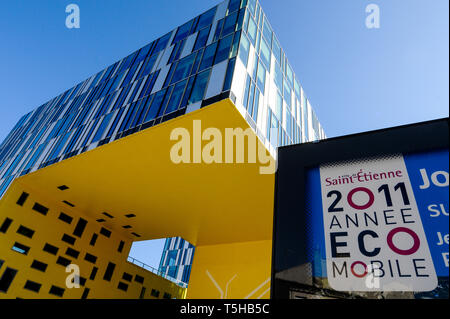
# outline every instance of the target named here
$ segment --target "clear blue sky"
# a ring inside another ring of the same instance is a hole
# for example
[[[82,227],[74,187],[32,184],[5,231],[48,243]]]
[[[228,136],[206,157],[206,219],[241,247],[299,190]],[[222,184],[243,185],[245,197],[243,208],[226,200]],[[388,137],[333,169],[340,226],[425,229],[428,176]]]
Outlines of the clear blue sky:
[[[262,5],[327,134],[331,137],[449,116],[449,0],[261,0]],[[219,2],[209,0],[172,0],[168,1],[132,0],[62,0],[44,1],[0,1],[0,8],[0,141],[2,141],[21,116],[97,72]],[[365,6],[371,3],[378,4],[381,10],[381,28],[376,30],[365,28]],[[81,11],[81,28],[69,30],[65,26],[65,6],[71,3],[78,4]],[[162,248],[160,241],[155,249]]]

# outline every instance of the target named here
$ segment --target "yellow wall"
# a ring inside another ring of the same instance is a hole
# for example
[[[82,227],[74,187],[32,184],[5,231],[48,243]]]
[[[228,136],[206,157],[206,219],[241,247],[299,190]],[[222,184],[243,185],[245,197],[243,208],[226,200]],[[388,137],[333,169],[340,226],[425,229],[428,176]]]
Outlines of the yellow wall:
[[[266,299],[270,298],[270,284],[272,241],[261,241],[197,247],[196,248],[189,286],[187,293],[187,299]]]
[[[5,233],[0,232],[0,260],[5,261],[0,269],[0,280],[7,266],[18,271],[6,294],[0,291],[0,298],[61,298],[48,293],[52,285],[65,289],[63,298],[80,299],[86,287],[90,289],[87,298],[118,298],[122,299],[133,298],[139,298],[144,286],[146,290],[143,298],[152,298],[151,293],[152,289],[160,291],[159,298],[163,298],[164,293],[169,293],[172,298],[183,298],[185,290],[173,283],[137,266],[126,261],[132,242],[130,238],[113,230],[109,238],[99,233],[103,224],[87,217],[73,208],[64,204],[56,203],[30,189],[23,189],[16,181],[0,202],[0,228],[6,218],[14,220]],[[80,276],[86,279],[84,287],[68,289],[65,284],[68,274],[64,266],[56,263],[59,256],[69,259],[80,268]],[[88,221],[87,225],[80,238],[72,234],[80,217]],[[31,248],[26,256],[11,249],[16,241]],[[110,261],[116,265],[111,281],[107,281],[103,279],[106,268]],[[38,293],[23,288],[28,279],[42,285]],[[18,228],[22,225],[35,231],[31,239],[17,233]],[[34,259],[48,265],[45,273],[30,267]],[[50,209],[46,216],[33,210],[34,203],[36,202]],[[59,248],[56,255],[43,251],[43,247],[47,243]],[[61,211],[74,218],[70,225],[58,219]],[[64,233],[77,239],[73,246],[61,240]],[[16,204],[22,192],[27,192],[29,196],[23,206]],[[66,255],[66,250],[69,247],[81,253],[76,258]],[[84,260],[86,252],[97,257],[95,264]],[[126,292],[118,289],[119,281],[129,286]],[[98,268],[95,280],[90,280],[90,275],[94,267]],[[133,276],[131,282],[122,279],[124,272]],[[94,233],[99,235],[94,246],[89,244]],[[135,282],[135,274],[144,278],[143,284]],[[122,252],[118,252],[120,240],[125,242]]]
[[[185,291],[174,284],[125,262],[133,239],[148,240],[166,237],[182,237],[196,246],[188,294],[188,298],[268,298],[270,287],[271,247],[273,214],[274,174],[260,175],[262,163],[224,164],[174,164],[169,155],[174,142],[169,139],[173,129],[185,128],[190,132],[194,132],[194,121],[201,120],[202,128],[218,128],[223,132],[230,128],[250,128],[231,100],[227,99],[196,111],[28,174],[16,179],[0,203],[0,227],[6,217],[14,220],[6,234],[0,233],[0,259],[6,261],[0,270],[0,276],[8,266],[19,271],[6,297],[51,298],[48,292],[52,284],[64,288],[66,275],[65,267],[56,264],[57,257],[41,251],[46,242],[58,247],[58,256],[63,255],[70,245],[60,240],[64,233],[71,236],[80,215],[89,222],[81,238],[77,238],[73,248],[81,252],[75,261],[81,268],[81,276],[87,278],[86,287],[91,289],[88,298],[139,298],[142,285],[135,282],[130,283],[127,293],[117,289],[123,273],[138,274],[145,277],[146,298],[153,288],[167,293],[180,299]],[[93,265],[83,259],[86,252],[98,257],[96,265],[99,269],[94,281],[88,279]],[[89,244],[93,233],[99,233],[102,225],[112,231],[111,239],[100,235],[94,248]],[[16,240],[32,248],[26,257],[10,249]],[[116,268],[111,282],[103,281],[103,275],[109,261],[115,263]],[[39,294],[24,290],[26,279],[43,284]],[[46,274],[29,268],[34,259],[49,264]],[[15,232],[21,224],[36,231],[31,240]],[[64,298],[80,298],[84,289],[65,289]],[[35,201],[51,209],[45,217],[32,210]],[[74,217],[72,224],[68,225],[57,218],[61,211]],[[22,208],[15,203],[23,191],[31,194]],[[123,252],[118,254],[117,248],[121,240],[126,242]],[[64,199],[76,204],[75,209],[61,203]],[[57,187],[64,184],[70,188],[61,192]],[[110,213],[114,218],[102,216],[103,211]],[[131,220],[125,216],[130,212],[136,215]],[[96,222],[100,218],[105,218],[105,223]],[[5,297],[0,291],[0,298]]]

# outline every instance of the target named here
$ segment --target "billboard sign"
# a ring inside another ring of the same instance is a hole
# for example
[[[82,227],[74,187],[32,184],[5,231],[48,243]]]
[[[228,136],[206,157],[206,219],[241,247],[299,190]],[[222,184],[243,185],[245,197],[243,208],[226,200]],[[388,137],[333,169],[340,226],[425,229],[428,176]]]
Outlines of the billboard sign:
[[[314,294],[318,292],[336,296],[337,292],[364,297],[385,296],[408,298],[435,298],[448,297],[449,251],[449,177],[448,119],[438,121],[368,133],[305,145],[280,149],[277,178],[273,274],[275,298],[287,295],[286,289],[299,289]],[[441,133],[446,132],[446,137],[434,134],[434,141],[425,142],[427,137],[424,133],[433,131],[432,127],[440,129]],[[415,134],[421,136],[415,143],[405,142]],[[287,249],[295,255],[291,260],[286,260]],[[296,201],[291,194],[295,193],[295,187],[300,193]]]

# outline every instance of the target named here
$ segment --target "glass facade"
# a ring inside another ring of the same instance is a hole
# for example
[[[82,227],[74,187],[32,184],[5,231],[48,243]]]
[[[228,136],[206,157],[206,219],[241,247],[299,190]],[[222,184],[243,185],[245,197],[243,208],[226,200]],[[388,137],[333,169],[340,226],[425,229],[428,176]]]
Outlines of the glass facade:
[[[162,273],[178,280],[184,283],[188,284],[191,271],[192,262],[194,254],[195,247],[183,239],[178,237],[166,239],[164,248],[160,263],[159,270]]]
[[[207,106],[210,99],[219,96],[223,98],[230,97],[238,109],[274,157],[278,146],[324,139],[325,135],[322,128],[267,19],[257,0],[226,0],[223,2],[88,78],[22,117],[0,146],[0,198],[15,178],[80,154],[113,141]]]

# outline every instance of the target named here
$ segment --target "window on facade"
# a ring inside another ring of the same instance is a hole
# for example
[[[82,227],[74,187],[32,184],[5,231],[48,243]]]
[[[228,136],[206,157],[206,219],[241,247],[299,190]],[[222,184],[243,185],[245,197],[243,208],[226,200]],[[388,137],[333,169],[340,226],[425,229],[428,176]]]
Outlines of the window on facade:
[[[241,0],[230,0],[228,7],[228,13],[231,13],[239,9],[240,7]]]
[[[269,23],[268,22],[267,18],[264,18],[263,35],[265,40],[266,40],[270,48],[272,41],[272,32],[273,32],[271,27]]]
[[[198,24],[196,28],[196,30],[200,30],[209,25],[212,24],[214,18],[216,13],[217,7],[215,7],[204,13],[200,16]]]
[[[284,85],[284,91],[283,96],[284,94],[284,99],[289,107],[291,107],[291,99],[292,97],[291,90],[287,82],[285,80]]]
[[[188,77],[191,71],[194,61],[196,57],[196,53],[194,53],[180,60],[177,66],[171,81],[171,83],[175,83]]]
[[[182,40],[188,36],[191,29],[192,23],[193,25],[193,20],[191,20],[178,28],[177,32],[172,42],[173,43],[175,43],[181,40]]]
[[[153,68],[156,61],[158,57],[158,55],[153,55],[149,57],[148,57],[144,63],[144,66],[142,67],[140,72],[137,78],[141,78],[149,74]]]
[[[149,110],[145,118],[144,123],[154,119],[158,113],[161,105],[164,99],[165,94],[167,90],[167,88],[156,93]]]
[[[152,289],[151,294],[152,297],[158,298],[160,294],[160,292],[158,290]]]
[[[213,40],[214,42],[218,40],[219,40],[220,36],[222,32],[223,27],[225,19],[222,19],[218,21],[217,24],[215,31]]]
[[[275,64],[274,73],[274,79],[275,83],[278,88],[280,92],[283,92],[283,80],[284,78],[280,68],[278,64]]]
[[[273,40],[273,47],[272,51],[274,55],[280,66],[281,66],[282,63],[281,58],[281,48],[278,41],[274,35]]]
[[[243,101],[243,105],[246,109],[248,104],[250,92],[250,88],[252,81],[250,76],[248,74],[247,77],[245,89]]]
[[[153,51],[153,54],[157,53],[166,48],[167,45],[171,37],[172,33],[172,31],[171,31],[159,39]]]
[[[286,77],[291,87],[295,86],[294,85],[294,76],[293,71],[289,64],[287,62],[286,65]]]
[[[294,87],[295,93],[298,99],[301,99],[301,88],[299,83],[297,79],[295,79],[294,83]]]
[[[237,31],[234,35],[232,47],[230,54],[230,58],[233,58],[237,56],[237,54],[240,42],[241,34],[240,30],[238,33]]]
[[[260,50],[260,57],[264,64],[265,64],[266,68],[270,69],[271,57],[271,52],[269,47],[264,39],[261,41]]]
[[[257,83],[258,87],[264,95],[265,89],[266,71],[262,63],[261,64],[261,60],[259,60],[258,66],[257,79]]]
[[[258,1],[254,0],[248,0],[248,7],[252,15],[255,15],[256,7],[256,2]]]
[[[248,62],[250,46],[250,43],[246,35],[244,34],[242,34],[240,45],[239,53],[239,57],[245,66],[247,66]]]
[[[187,81],[187,80],[180,82],[177,84],[175,86],[172,93],[166,109],[165,114],[168,114],[172,112],[177,110],[183,95],[184,89],[186,85]]]
[[[228,63],[228,65],[225,78],[223,89],[224,93],[226,91],[229,91],[231,88],[232,81],[233,77],[236,60],[236,58],[232,58]]]
[[[181,41],[177,42],[173,49],[170,57],[168,61],[168,63],[173,63],[173,62],[178,60],[184,47],[185,41],[184,39],[183,41]]]
[[[210,32],[211,27],[207,27],[201,30],[200,30],[196,40],[196,42],[194,46],[193,51],[194,52],[202,48],[206,45]]]
[[[236,28],[236,24],[238,15],[238,12],[236,11],[225,18],[225,20],[222,32],[222,37],[234,32]]]
[[[216,42],[205,48],[205,49],[202,60],[200,65],[199,72],[213,65],[214,57],[216,52],[217,46],[217,42]]]
[[[217,64],[229,58],[230,51],[233,39],[233,35],[232,34],[220,40],[219,43],[215,59],[214,64]]]
[[[198,74],[196,77],[195,83],[193,87],[191,95],[189,100],[189,104],[195,103],[202,100],[204,97],[206,88],[209,78],[210,72],[212,71],[208,70],[206,71]]]
[[[249,22],[248,30],[247,32],[250,40],[253,45],[256,45],[257,33],[257,26],[253,18],[250,17]]]
[[[103,120],[101,124],[93,138],[92,143],[96,142],[101,139],[101,138],[109,123],[113,114],[114,113],[109,113],[111,114],[106,115]]]
[[[13,250],[21,254],[27,255],[30,249],[30,247],[24,245],[17,242],[16,241],[12,248],[12,250]]]

